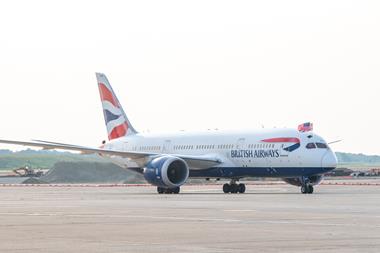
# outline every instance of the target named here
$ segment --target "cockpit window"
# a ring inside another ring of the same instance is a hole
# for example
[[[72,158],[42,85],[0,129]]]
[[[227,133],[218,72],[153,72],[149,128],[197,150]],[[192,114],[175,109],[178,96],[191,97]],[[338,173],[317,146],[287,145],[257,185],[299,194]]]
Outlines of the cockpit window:
[[[317,147],[321,149],[326,149],[329,147],[324,143],[316,143]]]
[[[306,146],[307,149],[315,149],[316,147],[315,143],[308,143]]]

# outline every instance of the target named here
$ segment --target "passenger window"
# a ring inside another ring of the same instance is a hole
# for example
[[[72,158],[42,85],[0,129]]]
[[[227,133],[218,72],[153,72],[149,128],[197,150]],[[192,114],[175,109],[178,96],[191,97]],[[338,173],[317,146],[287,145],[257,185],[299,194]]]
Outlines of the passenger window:
[[[316,146],[321,149],[327,149],[328,148],[326,144],[324,143],[316,143]]]
[[[315,149],[316,147],[315,143],[308,143],[306,146],[307,149]]]

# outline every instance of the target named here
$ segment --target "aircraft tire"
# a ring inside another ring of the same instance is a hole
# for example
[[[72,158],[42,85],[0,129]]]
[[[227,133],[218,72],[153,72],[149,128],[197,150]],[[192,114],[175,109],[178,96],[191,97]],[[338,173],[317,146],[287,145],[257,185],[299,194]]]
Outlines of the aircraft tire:
[[[157,190],[158,194],[163,194],[165,191],[166,190],[161,187],[157,187]]]
[[[172,189],[168,188],[166,189],[165,190],[165,194],[172,194],[173,193]]]
[[[180,192],[180,187],[176,187],[176,188],[171,189],[174,194],[179,194]]]
[[[308,187],[304,186],[301,186],[301,193],[303,194],[307,194],[308,190]]]
[[[308,188],[308,192],[306,193],[311,194],[314,192],[314,189],[312,185],[309,185]]]
[[[235,194],[238,193],[239,189],[239,186],[237,184],[233,184],[229,187],[231,187],[231,193]]]
[[[227,184],[227,183],[223,185],[223,191],[226,195],[227,194],[231,192],[231,188],[229,184]]]
[[[245,184],[239,184],[238,187],[238,192],[242,194],[245,193],[246,189],[246,188]]]

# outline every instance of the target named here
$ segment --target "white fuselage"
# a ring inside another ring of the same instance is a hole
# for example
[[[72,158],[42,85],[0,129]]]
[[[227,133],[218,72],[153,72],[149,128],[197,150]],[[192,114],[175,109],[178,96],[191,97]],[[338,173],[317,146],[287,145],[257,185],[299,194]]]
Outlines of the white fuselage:
[[[111,150],[132,151],[171,155],[188,155],[215,156],[222,160],[220,165],[209,168],[211,170],[215,167],[221,169],[221,172],[205,173],[200,173],[206,168],[189,167],[194,171],[199,170],[198,174],[193,172],[193,176],[200,177],[222,177],[230,175],[255,176],[279,176],[277,177],[317,174],[321,174],[336,167],[337,161],[334,153],[327,145],[325,141],[319,136],[311,132],[302,132],[292,129],[276,129],[266,130],[262,129],[257,131],[237,132],[211,131],[195,133],[180,132],[176,134],[164,134],[160,135],[146,134],[139,134],[122,138],[106,143],[104,147]],[[144,165],[144,161],[139,162],[134,160],[117,157],[110,157],[111,161],[126,168],[139,168]],[[319,144],[319,147],[311,145],[312,148],[306,148],[309,143]],[[222,169],[234,170],[234,173],[224,170]],[[238,170],[245,172],[240,175]]]

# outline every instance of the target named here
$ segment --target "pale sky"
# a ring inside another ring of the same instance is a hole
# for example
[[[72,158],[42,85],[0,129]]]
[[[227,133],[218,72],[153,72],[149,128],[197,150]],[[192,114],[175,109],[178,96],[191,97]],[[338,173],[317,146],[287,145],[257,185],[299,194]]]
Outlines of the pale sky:
[[[376,135],[380,127],[380,86],[380,1],[349,0],[335,1],[280,0],[276,1],[194,1],[39,1],[1,1],[0,6],[0,60],[1,86],[0,113],[1,117],[0,138],[21,140],[40,139],[92,146],[97,146],[107,137],[94,72],[105,72],[135,128],[142,132],[165,132],[181,130],[234,129],[294,127],[303,122],[313,121],[315,131],[329,141],[340,139],[345,141],[331,146],[337,151],[373,154],[380,154],[380,136]]]

